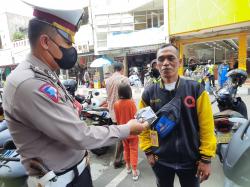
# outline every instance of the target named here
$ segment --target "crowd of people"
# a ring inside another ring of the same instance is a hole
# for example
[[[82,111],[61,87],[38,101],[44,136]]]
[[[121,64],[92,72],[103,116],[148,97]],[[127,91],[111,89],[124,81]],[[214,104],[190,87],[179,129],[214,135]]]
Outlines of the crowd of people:
[[[222,63],[221,63],[217,65],[213,64],[210,59],[206,65],[202,65],[192,64],[188,67],[186,69],[183,75],[199,82],[205,87],[206,91],[210,93],[214,89],[219,89],[226,85],[227,79],[227,74],[231,69],[229,65],[225,59]],[[215,66],[217,70],[216,69],[217,75],[216,74],[218,85],[215,84]],[[233,69],[237,68],[238,67],[234,66]]]

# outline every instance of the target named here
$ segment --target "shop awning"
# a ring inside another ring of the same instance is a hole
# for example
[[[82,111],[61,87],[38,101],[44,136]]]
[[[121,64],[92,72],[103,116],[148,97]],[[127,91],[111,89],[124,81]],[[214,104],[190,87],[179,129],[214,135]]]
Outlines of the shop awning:
[[[106,65],[111,65],[112,62],[109,60],[105,58],[98,58],[94,60],[90,65],[90,67],[95,68],[102,67]]]

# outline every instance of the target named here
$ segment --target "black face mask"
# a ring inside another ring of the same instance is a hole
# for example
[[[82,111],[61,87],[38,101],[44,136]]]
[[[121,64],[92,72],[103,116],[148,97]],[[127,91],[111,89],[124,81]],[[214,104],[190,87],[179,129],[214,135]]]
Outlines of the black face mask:
[[[77,61],[77,52],[75,48],[74,47],[68,48],[66,48],[59,46],[60,49],[63,54],[62,58],[60,59],[56,59],[55,57],[55,60],[59,66],[60,68],[65,70],[70,69],[74,66]]]
[[[196,65],[190,65],[190,69],[193,71],[195,71],[196,67]]]
[[[55,61],[56,61],[60,68],[65,70],[70,69],[74,66],[77,61],[77,52],[75,48],[74,47],[66,48],[63,47],[58,45],[52,38],[51,40],[58,46],[62,53],[63,54],[61,59],[58,59],[54,57]]]
[[[160,75],[160,73],[158,69],[153,68],[152,70],[151,68],[151,76],[155,78],[158,78]]]

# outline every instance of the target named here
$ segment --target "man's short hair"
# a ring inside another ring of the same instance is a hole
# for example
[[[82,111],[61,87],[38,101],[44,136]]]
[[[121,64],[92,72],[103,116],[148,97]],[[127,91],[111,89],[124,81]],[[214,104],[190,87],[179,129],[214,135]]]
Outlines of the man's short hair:
[[[115,62],[113,65],[114,71],[116,72],[120,71],[124,69],[124,65],[123,64],[119,62]]]
[[[160,50],[167,47],[174,47],[176,49],[177,53],[177,57],[179,57],[179,49],[174,45],[170,43],[166,43],[168,44],[164,44],[161,46],[160,47],[157,51],[157,55],[159,51]]]
[[[38,18],[34,18],[29,21],[28,30],[28,36],[31,47],[32,49],[35,46],[37,41],[42,34],[48,34],[53,35],[53,33],[56,33],[56,29],[47,23],[37,19]]]

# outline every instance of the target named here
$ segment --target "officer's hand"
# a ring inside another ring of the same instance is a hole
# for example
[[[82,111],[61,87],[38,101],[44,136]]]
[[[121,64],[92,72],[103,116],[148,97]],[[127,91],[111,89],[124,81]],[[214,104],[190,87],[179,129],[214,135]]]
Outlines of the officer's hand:
[[[211,173],[211,164],[209,163],[204,163],[200,161],[198,161],[198,164],[196,176],[199,177],[200,181],[200,183],[201,183],[209,178],[209,177]]]
[[[145,122],[141,123],[137,120],[135,119],[133,119],[129,121],[128,120],[127,125],[131,126],[130,127],[130,135],[137,135],[141,133],[143,131],[149,128],[149,126],[148,122]]]
[[[151,167],[155,165],[156,160],[155,155],[151,154],[147,154],[149,155],[146,155],[148,162]]]

